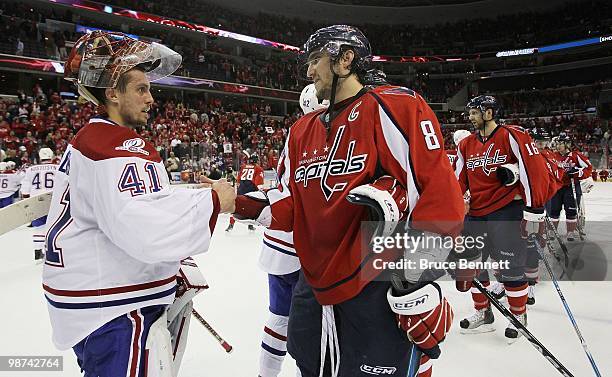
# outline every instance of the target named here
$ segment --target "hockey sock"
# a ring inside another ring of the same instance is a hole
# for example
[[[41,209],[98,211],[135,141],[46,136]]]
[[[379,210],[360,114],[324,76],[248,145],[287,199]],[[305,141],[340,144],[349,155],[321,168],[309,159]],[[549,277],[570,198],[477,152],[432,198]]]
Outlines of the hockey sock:
[[[566,228],[568,233],[576,231],[577,227],[577,220],[575,219],[566,219]]]
[[[423,354],[420,360],[420,364],[417,377],[431,377],[432,375],[432,364],[433,360],[431,360],[428,356]]]
[[[558,230],[559,219],[557,217],[556,219],[552,218],[551,220],[553,225],[556,231],[557,230]]]
[[[526,311],[526,305],[528,297],[528,283],[524,281],[511,281],[509,282],[504,282],[507,297],[511,312],[516,315],[524,314]]]
[[[489,302],[486,296],[480,292],[477,288],[473,287],[470,290],[472,297],[474,305],[475,310],[480,310],[488,307],[489,306]],[[481,282],[484,287],[488,287],[490,283],[489,281],[483,281]]]
[[[287,352],[287,336],[288,316],[282,316],[271,313],[264,328],[264,332],[261,347],[259,376],[264,377],[276,377],[280,373],[283,360]]]

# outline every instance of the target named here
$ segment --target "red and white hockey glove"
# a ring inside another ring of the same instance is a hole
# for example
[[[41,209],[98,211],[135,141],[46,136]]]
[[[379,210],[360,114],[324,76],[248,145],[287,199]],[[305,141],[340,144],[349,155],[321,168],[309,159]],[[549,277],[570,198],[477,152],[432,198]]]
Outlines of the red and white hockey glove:
[[[414,284],[403,281],[398,278],[392,278],[392,284],[387,293],[387,298],[392,310],[396,315],[398,325],[407,335],[410,340],[425,354],[433,359],[437,359],[441,352],[439,345],[445,338],[452,324],[453,316],[452,308],[442,293],[441,289],[437,283],[433,282]]]
[[[235,211],[232,215],[238,220],[252,220],[256,224],[266,227],[270,226],[272,218],[270,204],[269,200],[265,191],[256,191],[237,196],[235,202]]]
[[[371,221],[384,222],[384,227],[382,230],[382,236],[390,235],[396,227],[398,222],[406,219],[408,207],[407,192],[399,183],[396,179],[390,176],[382,176],[371,183],[358,186],[351,190],[347,196],[347,200],[351,203],[359,205],[364,205],[369,207],[371,211]]]

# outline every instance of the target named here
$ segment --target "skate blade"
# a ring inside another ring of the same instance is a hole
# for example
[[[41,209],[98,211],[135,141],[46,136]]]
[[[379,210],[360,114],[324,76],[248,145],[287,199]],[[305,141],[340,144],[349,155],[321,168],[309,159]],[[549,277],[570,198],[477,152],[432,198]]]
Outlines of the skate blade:
[[[506,338],[508,346],[509,345],[510,345],[514,343],[522,337],[522,333],[521,335],[520,332],[517,338],[508,338],[508,337]]]
[[[466,329],[460,328],[460,333],[463,334],[479,334],[484,333],[493,332],[496,330],[493,324],[487,324],[471,329]]]

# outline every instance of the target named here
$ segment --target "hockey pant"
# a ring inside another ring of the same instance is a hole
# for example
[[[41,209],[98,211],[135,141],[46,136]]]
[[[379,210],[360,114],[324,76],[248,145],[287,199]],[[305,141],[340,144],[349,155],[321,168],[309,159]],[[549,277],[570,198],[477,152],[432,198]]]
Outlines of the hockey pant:
[[[303,377],[316,377],[320,375],[321,362],[323,362],[323,376],[332,376],[333,366],[337,367],[337,377],[353,377],[391,374],[399,376],[408,376],[408,370],[419,370],[419,363],[423,368],[419,376],[426,376],[431,370],[431,361],[421,358],[411,342],[407,339],[406,334],[398,330],[395,316],[389,307],[386,295],[390,283],[386,281],[372,281],[354,298],[332,306],[321,306],[316,299],[301,270],[298,282],[294,290],[290,313],[287,338],[287,350],[294,359]],[[324,323],[326,330],[324,334],[332,335],[332,340],[322,335]],[[320,357],[325,349],[325,358]]]

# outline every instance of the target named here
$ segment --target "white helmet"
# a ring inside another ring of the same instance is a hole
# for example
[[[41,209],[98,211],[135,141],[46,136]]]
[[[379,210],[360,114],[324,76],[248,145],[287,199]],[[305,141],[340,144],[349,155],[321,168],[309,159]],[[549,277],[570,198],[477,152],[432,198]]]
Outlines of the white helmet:
[[[46,148],[41,148],[39,151],[39,157],[41,161],[44,161],[53,159],[54,155],[53,151],[49,148],[45,147]]]
[[[8,170],[7,167],[7,163],[5,162],[0,162],[0,173],[5,171]]]
[[[324,100],[320,103],[316,95],[316,90],[313,82],[305,87],[302,91],[299,99],[302,110],[305,114],[321,109],[327,108],[329,105],[329,100]]]
[[[471,132],[467,130],[463,129],[462,129],[455,131],[453,134],[453,140],[455,145],[457,146],[461,140],[462,140],[471,135]]]
[[[6,170],[14,170],[16,166],[16,163],[13,161],[9,161],[5,162],[6,164]]]

